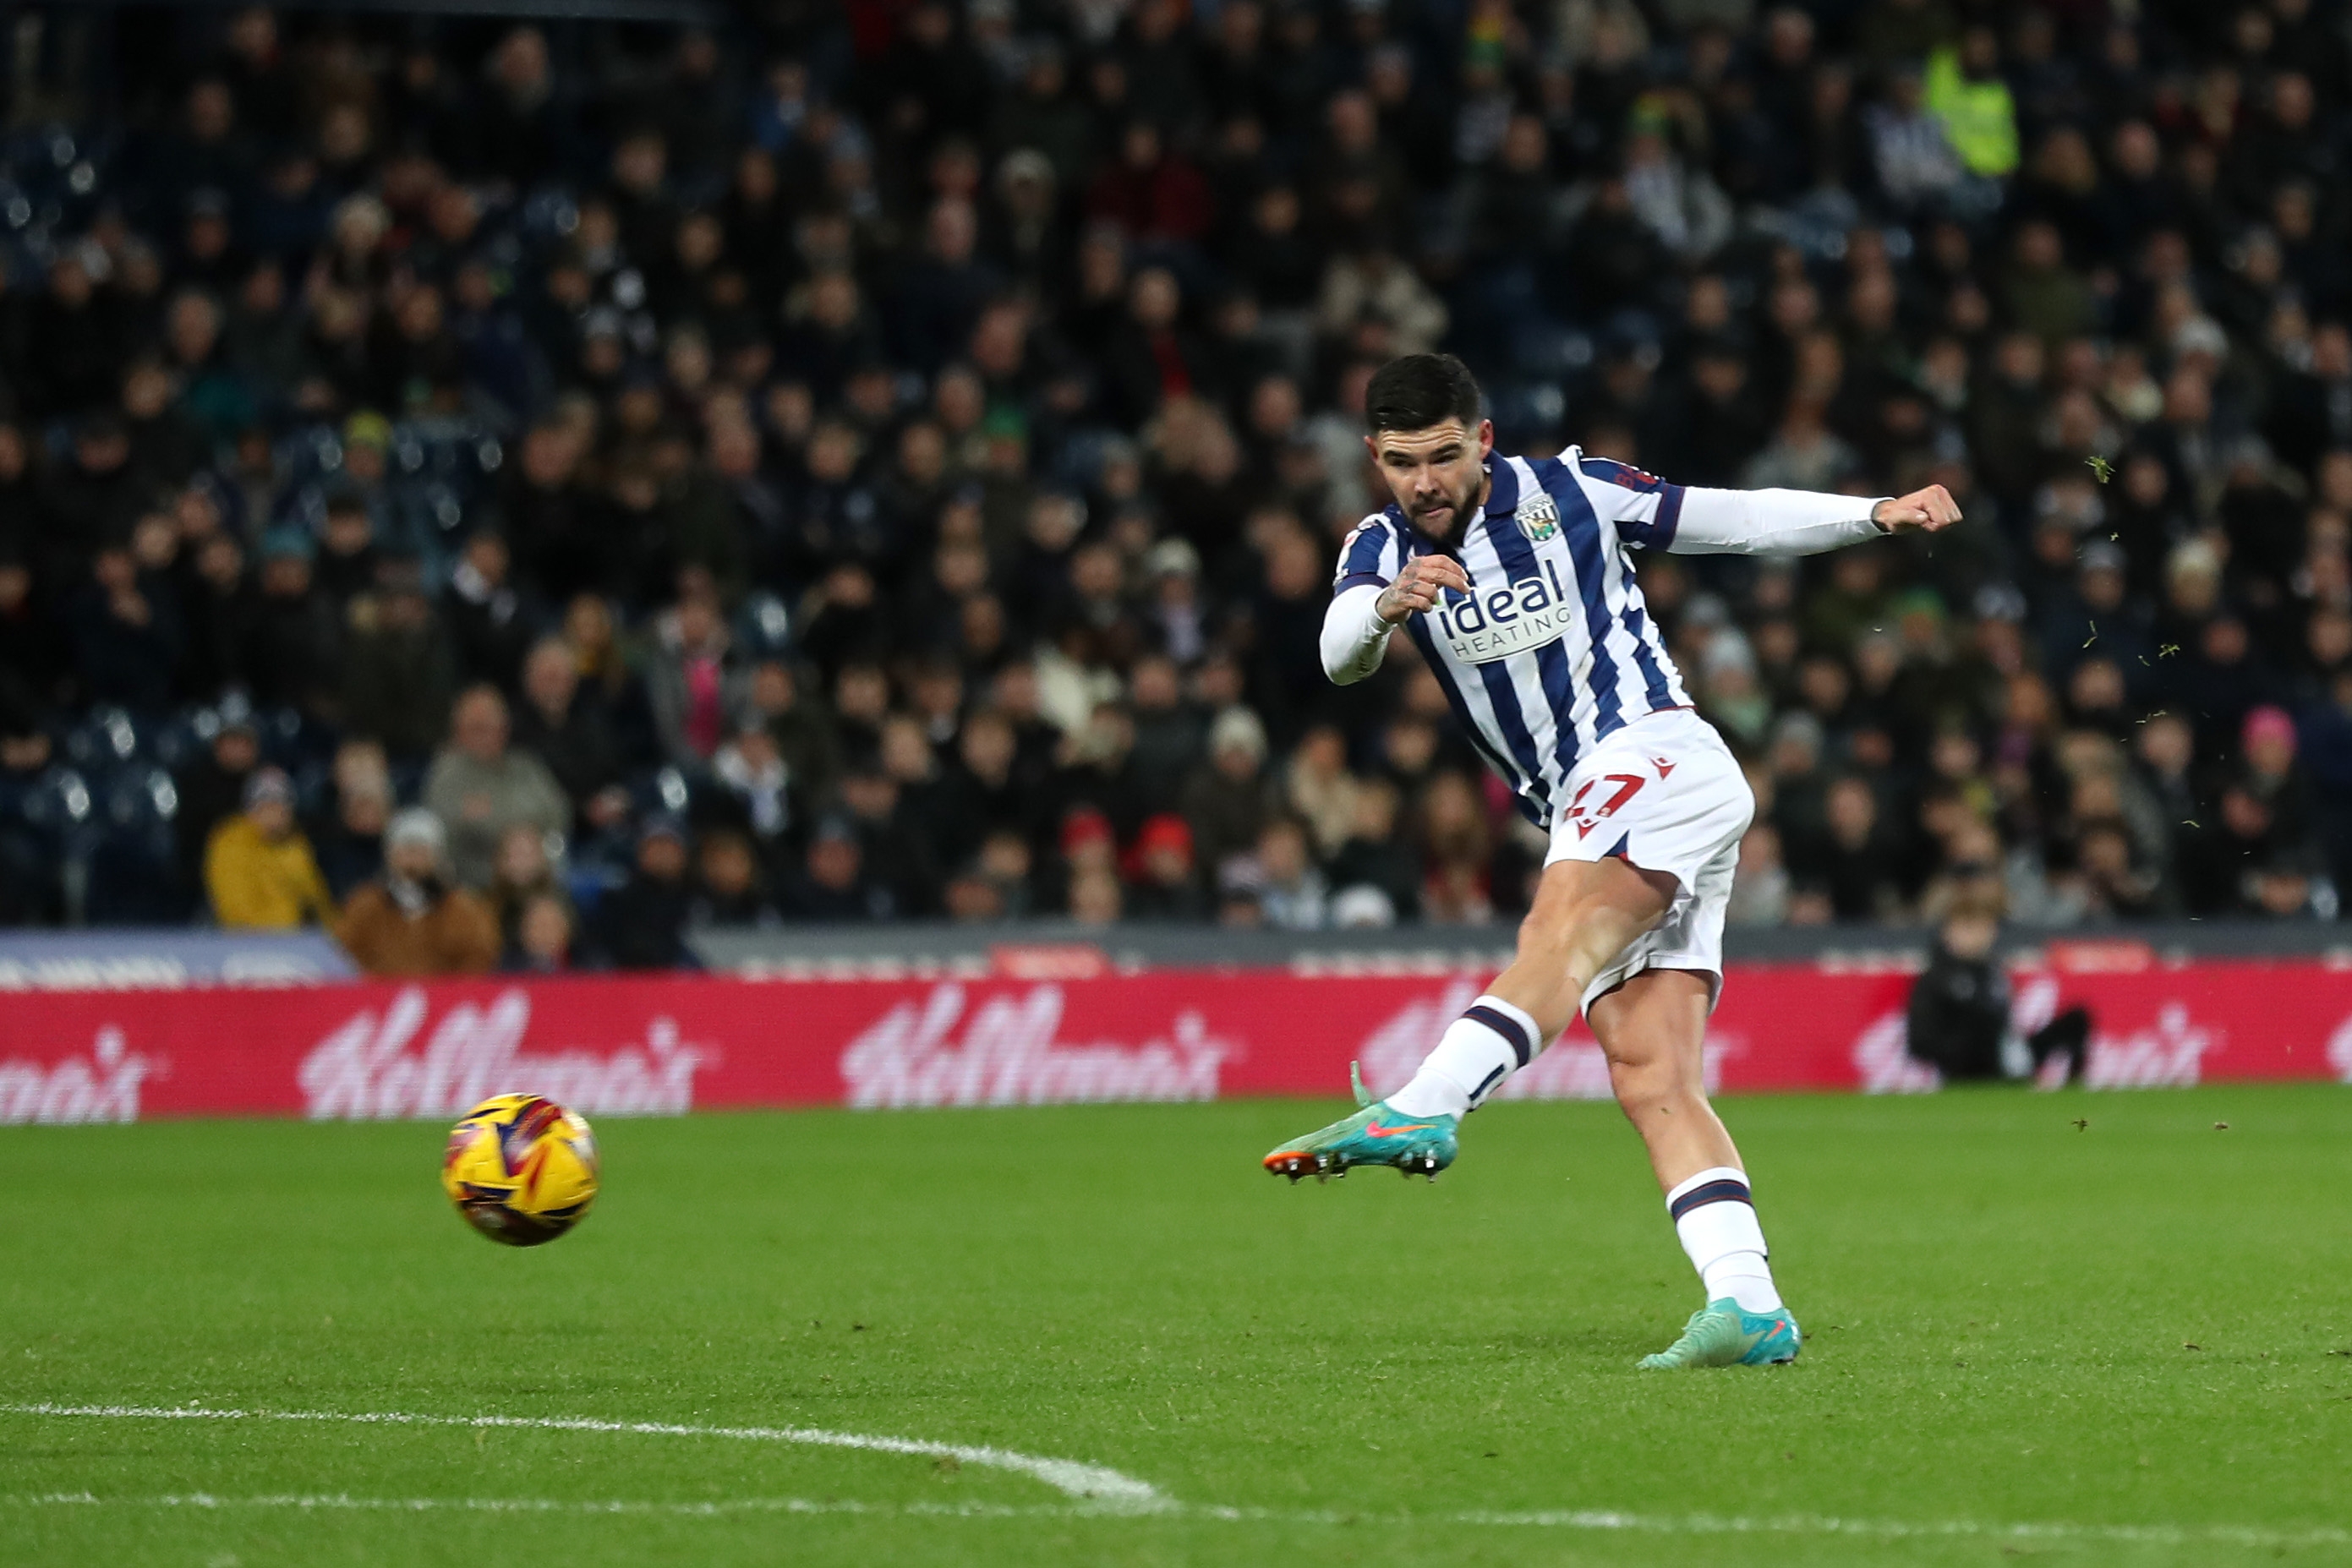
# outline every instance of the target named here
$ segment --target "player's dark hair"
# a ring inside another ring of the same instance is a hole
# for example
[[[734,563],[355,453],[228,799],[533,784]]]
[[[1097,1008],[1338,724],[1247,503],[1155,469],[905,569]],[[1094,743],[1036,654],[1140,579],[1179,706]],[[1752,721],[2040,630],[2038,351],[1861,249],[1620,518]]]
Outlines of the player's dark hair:
[[[1481,393],[1474,376],[1461,360],[1450,354],[1413,354],[1392,360],[1376,371],[1366,387],[1366,421],[1370,432],[1422,430],[1453,418],[1475,430],[1480,419]]]

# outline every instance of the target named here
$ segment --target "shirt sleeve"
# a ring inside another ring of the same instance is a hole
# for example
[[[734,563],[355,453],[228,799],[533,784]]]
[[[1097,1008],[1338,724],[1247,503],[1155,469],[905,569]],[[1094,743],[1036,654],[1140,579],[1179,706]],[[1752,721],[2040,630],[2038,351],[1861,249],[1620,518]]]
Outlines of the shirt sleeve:
[[[1381,665],[1394,626],[1380,618],[1375,608],[1383,590],[1369,578],[1341,588],[1328,605],[1320,635],[1320,654],[1327,675],[1335,685],[1349,685],[1368,677]]]
[[[1691,487],[1682,493],[1677,524],[1665,547],[1676,553],[1718,553],[1801,555],[1817,553],[1883,536],[1886,531],[1871,519],[1879,499],[1784,489],[1733,490]]]
[[[1402,568],[1402,548],[1397,531],[1383,514],[1370,515],[1349,534],[1342,545],[1333,586],[1335,595],[1357,585],[1388,586]]]
[[[1633,466],[1612,459],[1586,456],[1571,447],[1562,457],[1576,469],[1585,494],[1597,512],[1613,523],[1619,538],[1630,549],[1671,549],[1679,526],[1686,489]]]

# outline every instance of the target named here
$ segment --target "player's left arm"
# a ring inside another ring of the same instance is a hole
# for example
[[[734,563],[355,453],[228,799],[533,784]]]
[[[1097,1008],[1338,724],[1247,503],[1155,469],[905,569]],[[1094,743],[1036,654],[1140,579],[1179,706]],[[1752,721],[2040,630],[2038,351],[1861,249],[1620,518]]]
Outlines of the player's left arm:
[[[1634,548],[1687,553],[1812,554],[1904,530],[1938,531],[1961,520],[1959,506],[1942,485],[1934,485],[1903,497],[1875,498],[1785,489],[1733,490],[1675,486],[1607,459],[1581,458],[1580,466],[1589,496],[1598,492],[1607,502],[1621,538]]]

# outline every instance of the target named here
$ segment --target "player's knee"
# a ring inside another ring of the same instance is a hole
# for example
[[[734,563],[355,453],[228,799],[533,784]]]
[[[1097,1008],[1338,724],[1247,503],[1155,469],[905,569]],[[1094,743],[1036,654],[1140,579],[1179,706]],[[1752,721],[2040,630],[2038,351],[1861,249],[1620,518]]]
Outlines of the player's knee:
[[[1540,902],[1524,916],[1517,929],[1517,950],[1520,956],[1553,954],[1565,946],[1571,925],[1570,913],[1573,906],[1564,901],[1548,905]]]
[[[1580,895],[1538,902],[1523,919],[1518,929],[1517,952],[1520,956],[1561,960],[1572,955],[1584,939],[1594,919],[1605,908],[1601,900],[1587,895]]]
[[[1662,1113],[1686,1113],[1704,1102],[1700,1086],[1689,1082],[1679,1063],[1664,1056],[1630,1059],[1612,1056],[1610,1061],[1612,1088],[1624,1113],[1637,1122]]]

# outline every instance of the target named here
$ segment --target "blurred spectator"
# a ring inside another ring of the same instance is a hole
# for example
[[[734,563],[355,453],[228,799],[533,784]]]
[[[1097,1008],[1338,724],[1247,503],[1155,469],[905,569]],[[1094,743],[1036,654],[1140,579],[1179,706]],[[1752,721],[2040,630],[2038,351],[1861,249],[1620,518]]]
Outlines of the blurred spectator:
[[[1034,911],[1031,883],[1034,857],[1028,840],[1019,833],[1003,829],[989,835],[974,858],[951,877],[943,893],[944,907],[949,918],[961,922],[989,922],[1024,916]]]
[[[120,27],[42,56],[78,159],[60,206],[26,186],[44,241],[0,300],[0,716],[26,784],[0,801],[0,842],[38,845],[37,734],[75,767],[101,705],[159,734],[248,717],[299,780],[338,743],[374,743],[404,789],[446,734],[457,693],[487,683],[515,700],[513,751],[545,763],[581,831],[564,852],[585,881],[625,873],[634,788],[751,839],[776,897],[898,915],[1174,917],[1138,858],[1145,822],[1183,817],[1198,886],[1236,922],[1288,916],[1248,877],[1270,810],[1297,815],[1333,920],[1508,918],[1537,859],[1411,651],[1343,694],[1315,678],[1312,643],[1339,541],[1378,500],[1361,439],[1364,383],[1389,355],[1444,344],[1479,371],[1506,452],[1580,445],[1685,484],[1791,484],[1880,495],[1943,481],[1969,513],[1956,534],[1797,562],[1673,556],[1643,564],[1646,612],[1704,711],[1763,779],[1749,918],[1914,918],[1971,890],[1989,852],[2020,922],[2330,909],[2352,862],[2342,669],[2352,653],[2352,275],[2342,237],[2351,72],[2330,6],[1962,8],[1929,0],[1805,7],[1713,0],[1532,5],[1472,17],[1461,48],[1380,9],[919,4],[807,19],[740,7],[606,46],[588,20],[436,30],[382,49],[323,13],[196,7],[161,55]],[[366,878],[392,791],[339,783],[310,832],[332,887]],[[176,761],[185,883],[259,755],[233,769]],[[31,855],[5,918],[61,919],[69,881],[54,843]],[[1126,889],[1056,852],[1077,810],[1109,821]],[[458,862],[478,879],[496,835],[457,814]],[[812,874],[811,825],[836,815],[857,840],[851,871],[836,836]],[[2128,779],[2077,744],[2086,735],[2132,747]]]
[[[766,891],[760,859],[744,835],[724,830],[706,834],[697,857],[696,887],[688,916],[693,927],[772,927],[781,923],[779,915]]]
[[[786,663],[770,659],[752,669],[747,707],[768,730],[792,790],[804,802],[821,801],[830,796],[842,767],[839,736],[821,703],[804,692],[800,675]]]
[[[803,868],[787,883],[782,907],[786,918],[801,921],[855,922],[887,918],[898,909],[892,891],[867,874],[859,831],[849,820],[832,815],[817,823],[809,841]]]
[[[406,762],[428,756],[448,726],[455,665],[447,636],[412,565],[388,572],[390,580],[352,600],[348,618],[349,636],[342,660],[341,712],[350,730],[380,742],[394,760]]]
[[[1113,826],[1102,810],[1083,804],[1070,810],[1061,822],[1057,845],[1058,853],[1048,882],[1058,882],[1058,887],[1049,886],[1046,901],[1049,907],[1057,904],[1073,917],[1079,916],[1076,902],[1079,883],[1106,873],[1115,873],[1118,852]]]
[[[1125,915],[1124,889],[1116,875],[1105,867],[1092,866],[1078,873],[1072,879],[1067,913],[1073,921],[1083,925],[1106,926],[1117,924]]]
[[[222,718],[210,742],[173,779],[178,807],[173,824],[184,864],[192,877],[199,875],[214,830],[242,808],[246,788],[262,759],[257,732],[248,716],[234,716]]]
[[[1286,796],[1288,806],[1308,828],[1315,853],[1323,860],[1336,854],[1357,826],[1355,804],[1360,786],[1348,770],[1344,736],[1333,726],[1318,726],[1308,730],[1295,749],[1286,777]]]
[[[935,830],[943,860],[958,866],[968,862],[994,832],[1008,831],[1031,838],[1041,815],[1038,802],[1017,776],[1018,738],[1012,722],[1000,713],[985,711],[973,716],[963,724],[956,763],[944,775],[939,792]]]
[[[463,679],[512,689],[530,643],[530,624],[524,603],[510,577],[510,550],[504,538],[486,530],[470,536],[450,577],[448,594],[451,632],[455,640],[458,670]]]
[[[1266,786],[1260,774],[1267,748],[1264,727],[1251,710],[1234,706],[1218,714],[1208,733],[1208,760],[1185,787],[1182,810],[1192,832],[1196,856],[1213,875],[1221,877],[1226,862],[1254,847],[1268,809]]]
[[[621,784],[620,749],[599,704],[582,694],[578,651],[558,637],[546,639],[532,646],[522,665],[521,699],[511,714],[512,746],[517,752],[538,758],[560,787],[581,820],[598,829],[610,828],[625,817],[629,798]]]
[[[1419,834],[1423,852],[1423,878],[1420,899],[1423,919],[1441,924],[1483,924],[1494,916],[1491,880],[1493,852],[1492,831],[1474,784],[1463,774],[1448,771],[1433,777],[1420,803]]]
[[[1727,913],[1727,925],[1770,928],[1788,922],[1791,890],[1789,873],[1783,862],[1780,832],[1769,821],[1757,821],[1742,838],[1734,883]]]
[[[747,677],[732,656],[731,642],[714,598],[702,591],[687,595],[656,621],[654,643],[645,669],[646,693],[662,748],[669,759],[679,766],[698,767],[711,758],[725,737],[729,714],[743,706]]]
[[[1261,831],[1254,855],[1234,869],[1234,879],[1255,894],[1265,925],[1280,929],[1308,930],[1324,927],[1329,916],[1328,891],[1322,875],[1312,859],[1307,828],[1294,817],[1277,816],[1267,821]]]
[[[459,884],[477,891],[489,886],[507,833],[517,825],[529,826],[542,836],[569,831],[571,805],[554,777],[536,756],[509,747],[509,713],[504,697],[491,685],[469,688],[457,701],[451,716],[448,743],[435,758],[424,786],[423,801],[447,827],[450,864]]]
[[[572,967],[572,953],[575,924],[571,905],[562,895],[551,892],[537,894],[523,903],[517,918],[515,934],[502,954],[499,968],[510,973],[546,975],[562,973]]]
[[[332,795],[328,817],[314,827],[311,835],[320,867],[337,900],[348,898],[358,886],[381,875],[383,863],[383,836],[394,810],[394,791],[382,747],[367,741],[348,741],[337,750],[331,775]]]
[[[798,826],[792,776],[779,754],[773,736],[754,716],[742,724],[712,759],[712,776],[732,802],[736,813],[761,846],[763,858],[771,858]]]
[[[1192,831],[1181,816],[1163,812],[1145,821],[1131,852],[1134,869],[1124,903],[1126,915],[1134,919],[1177,923],[1205,920],[1210,909],[1195,867]]]
[[[349,677],[344,665],[345,631],[336,606],[315,586],[310,543],[302,532],[275,528],[262,538],[258,599],[236,666],[251,684],[254,703],[265,706],[292,706],[314,719],[341,712]],[[439,665],[439,655],[429,647],[420,650],[418,673],[428,688]],[[350,719],[355,727],[374,716],[364,706]],[[423,618],[422,601],[403,610]],[[373,637],[375,622],[369,620],[368,635]]]
[[[1347,832],[1328,862],[1328,880],[1334,890],[1334,923],[1362,923],[1385,924],[1413,919],[1418,914],[1421,878],[1410,850],[1399,836],[1400,796],[1396,787],[1382,779],[1357,782],[1351,789]],[[1339,918],[1338,900],[1355,894],[1359,910],[1375,907],[1363,902],[1364,893],[1378,894],[1386,920],[1349,922]]]
[[[446,835],[438,818],[425,808],[411,808],[395,814],[384,831],[385,864],[383,878],[362,885],[347,901],[335,927],[335,936],[362,969],[372,975],[398,977],[485,973],[492,969],[501,952],[497,923],[488,907],[473,894],[452,883],[446,863]]]
[[[688,853],[685,824],[674,817],[659,814],[647,818],[638,831],[634,869],[625,884],[605,894],[595,909],[595,927],[602,954],[614,968],[649,969],[693,967],[694,959],[684,940],[689,915]]]
[[[208,837],[203,877],[215,918],[224,928],[244,930],[292,930],[310,924],[329,925],[334,916],[335,903],[307,840],[296,823],[294,787],[282,769],[263,766],[248,775],[243,791],[243,810],[216,825]]]
[[[512,949],[519,940],[521,921],[526,909],[536,898],[564,896],[562,883],[549,852],[547,833],[529,822],[517,822],[508,827],[498,841],[492,873],[481,894],[499,925],[503,951]]]
[[[2315,789],[2315,821],[2323,847],[2330,857],[2331,874],[2339,897],[2352,886],[2352,664],[2336,671],[2327,696],[2307,708],[2301,720],[2303,755],[2307,758]]]
[[[841,807],[859,840],[861,876],[878,892],[882,903],[873,905],[873,918],[931,913],[944,883],[929,825],[917,808],[910,806],[899,778],[878,758],[872,764],[853,768],[844,779],[839,792]]]
[[[1824,835],[1793,871],[1800,879],[1814,881],[1826,891],[1834,917],[1842,921],[1900,919],[1906,898],[1901,882],[1902,860],[1895,830],[1884,819],[1880,803],[1866,779],[1850,775],[1832,781],[1825,797]]]
[[[166,712],[176,686],[175,669],[184,651],[184,636],[173,602],[159,595],[157,583],[143,580],[131,550],[120,545],[98,549],[90,570],[91,580],[69,612],[81,682],[92,699],[147,714]]]

